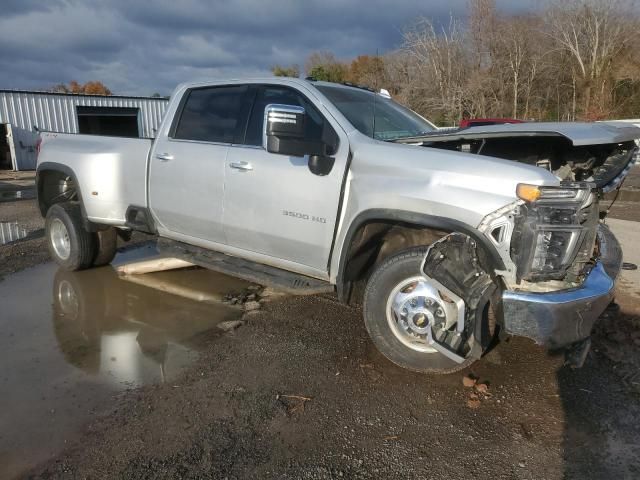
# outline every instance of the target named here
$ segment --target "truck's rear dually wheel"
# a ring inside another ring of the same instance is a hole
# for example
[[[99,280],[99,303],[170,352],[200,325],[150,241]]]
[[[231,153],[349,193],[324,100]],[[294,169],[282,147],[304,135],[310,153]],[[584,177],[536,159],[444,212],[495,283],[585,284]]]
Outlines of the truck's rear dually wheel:
[[[109,227],[109,228],[95,232],[94,236],[95,246],[95,257],[91,266],[98,267],[110,264],[116,254],[117,248],[117,241],[118,237],[116,229],[113,227]]]
[[[95,259],[96,249],[96,242],[93,234],[84,228],[80,205],[75,202],[56,203],[49,208],[46,217],[45,227],[49,251],[53,259],[64,268],[71,271],[89,268]]]

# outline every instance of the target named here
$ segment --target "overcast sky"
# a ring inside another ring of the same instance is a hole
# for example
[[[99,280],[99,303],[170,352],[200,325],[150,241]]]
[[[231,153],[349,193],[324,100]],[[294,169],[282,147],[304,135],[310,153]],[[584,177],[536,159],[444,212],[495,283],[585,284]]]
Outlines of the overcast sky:
[[[178,83],[189,80],[269,75],[269,67],[275,64],[288,65],[296,63],[303,67],[306,56],[314,50],[330,50],[340,58],[348,59],[360,54],[375,54],[377,48],[381,53],[400,46],[402,39],[402,30],[422,15],[438,22],[447,21],[450,14],[464,17],[467,0],[211,0],[99,0],[0,0],[0,88],[41,89],[63,82],[101,80],[116,94],[169,94]],[[501,11],[515,12],[535,8],[536,0],[497,0]]]

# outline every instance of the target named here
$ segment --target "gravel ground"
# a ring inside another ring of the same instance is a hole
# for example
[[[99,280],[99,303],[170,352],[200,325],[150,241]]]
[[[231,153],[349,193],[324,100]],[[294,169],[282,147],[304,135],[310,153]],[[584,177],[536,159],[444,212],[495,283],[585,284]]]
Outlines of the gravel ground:
[[[594,347],[584,368],[577,370],[562,368],[562,357],[550,356],[527,340],[516,339],[503,343],[466,372],[447,376],[424,376],[397,368],[377,353],[366,333],[359,310],[340,305],[330,296],[286,297],[267,302],[260,311],[245,317],[245,325],[225,334],[203,332],[193,340],[201,345],[201,357],[174,381],[122,393],[74,439],[60,456],[33,468],[29,478],[447,478],[550,479],[573,478],[638,478],[640,474],[640,406],[637,374],[640,321],[637,286],[626,285],[619,296],[623,317],[602,319],[594,337]],[[20,221],[34,238],[0,247],[0,275],[4,275],[48,260],[41,235],[42,223],[33,201],[0,203],[0,221]],[[463,375],[472,374],[488,386],[488,395],[477,395],[480,401],[468,403],[473,389],[463,387]]]
[[[116,400],[111,410],[95,423],[59,458],[33,472],[39,478],[506,478],[635,478],[638,474],[638,397],[615,372],[616,363],[596,352],[583,370],[560,369],[561,359],[548,357],[527,341],[517,339],[495,350],[469,371],[489,385],[490,397],[482,399],[478,408],[469,408],[470,389],[462,387],[462,375],[431,377],[413,374],[390,365],[372,347],[363,328],[359,311],[345,308],[327,297],[287,298],[270,304],[240,329],[217,339],[200,338],[208,345],[200,359],[177,382],[145,388]]]

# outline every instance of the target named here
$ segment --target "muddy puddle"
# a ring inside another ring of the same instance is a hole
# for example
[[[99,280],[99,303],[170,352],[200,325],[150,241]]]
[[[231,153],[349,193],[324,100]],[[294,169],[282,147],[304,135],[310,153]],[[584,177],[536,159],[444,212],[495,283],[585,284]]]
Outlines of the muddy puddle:
[[[8,191],[0,191],[0,202],[10,202],[20,200],[30,200],[36,198],[36,194],[35,189],[24,189],[26,190]]]
[[[0,222],[0,246],[14,242],[22,239],[27,237],[28,233],[25,227],[23,227],[17,222]]]
[[[240,291],[247,286],[244,282],[205,270],[195,269],[147,274],[133,282],[119,278],[112,267],[72,273],[59,270],[55,264],[46,264],[6,277],[0,284],[0,324],[3,334],[0,338],[0,400],[0,478],[12,478],[55,454],[121,391],[156,382],[169,382],[187,365],[195,359],[204,332],[218,332],[217,323],[240,317],[241,310],[219,303],[224,294]],[[119,255],[117,262],[154,254],[152,246]]]

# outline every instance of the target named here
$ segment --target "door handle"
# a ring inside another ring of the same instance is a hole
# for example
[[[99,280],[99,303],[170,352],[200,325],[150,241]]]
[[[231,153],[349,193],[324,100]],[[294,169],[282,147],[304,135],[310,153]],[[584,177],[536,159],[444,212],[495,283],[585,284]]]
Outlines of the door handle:
[[[249,171],[253,170],[253,169],[252,165],[248,162],[244,161],[239,161],[241,162],[234,162],[230,163],[230,167],[239,170],[245,171]]]
[[[170,154],[166,153],[161,153],[163,154],[158,154],[157,153],[156,158],[162,161],[169,161],[174,159],[174,156]]]

